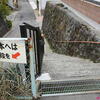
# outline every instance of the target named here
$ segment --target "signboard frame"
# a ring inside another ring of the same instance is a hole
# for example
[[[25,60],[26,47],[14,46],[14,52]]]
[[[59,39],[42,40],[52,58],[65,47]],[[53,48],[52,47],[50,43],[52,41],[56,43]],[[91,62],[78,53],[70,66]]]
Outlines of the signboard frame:
[[[0,61],[3,62],[18,63],[25,63],[26,64],[27,63],[26,56],[26,47],[25,43],[27,40],[27,38],[0,38],[0,47],[1,45],[0,50]]]

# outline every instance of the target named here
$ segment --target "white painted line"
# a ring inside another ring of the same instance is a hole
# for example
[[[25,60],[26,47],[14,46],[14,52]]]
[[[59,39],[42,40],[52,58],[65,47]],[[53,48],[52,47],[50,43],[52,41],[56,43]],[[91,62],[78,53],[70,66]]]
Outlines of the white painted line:
[[[30,4],[33,9],[37,9],[37,7],[34,1],[35,0],[28,0]]]
[[[10,40],[12,41],[13,40],[27,40],[27,38],[0,38],[0,40],[6,40],[4,41],[8,40],[6,41]]]

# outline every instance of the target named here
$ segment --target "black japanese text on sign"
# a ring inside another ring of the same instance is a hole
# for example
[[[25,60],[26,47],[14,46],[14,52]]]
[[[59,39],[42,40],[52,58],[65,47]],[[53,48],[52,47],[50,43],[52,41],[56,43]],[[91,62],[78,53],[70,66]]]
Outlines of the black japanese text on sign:
[[[21,63],[26,63],[26,55],[25,44],[25,40],[20,40],[22,39],[18,40],[19,39],[15,40],[2,40],[4,39],[0,40],[0,61],[8,62]]]

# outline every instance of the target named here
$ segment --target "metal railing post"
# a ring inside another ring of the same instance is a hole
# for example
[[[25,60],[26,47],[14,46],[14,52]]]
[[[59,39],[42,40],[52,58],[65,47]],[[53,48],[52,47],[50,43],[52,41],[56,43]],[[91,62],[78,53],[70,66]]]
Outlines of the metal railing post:
[[[34,98],[37,98],[36,83],[35,80],[35,66],[36,68],[35,58],[34,49],[34,45],[32,39],[30,39],[29,42],[30,45],[29,46],[30,60],[30,68],[31,80],[31,84],[32,94]]]
[[[20,25],[20,29],[21,37],[23,38],[27,38],[27,33],[25,25]]]

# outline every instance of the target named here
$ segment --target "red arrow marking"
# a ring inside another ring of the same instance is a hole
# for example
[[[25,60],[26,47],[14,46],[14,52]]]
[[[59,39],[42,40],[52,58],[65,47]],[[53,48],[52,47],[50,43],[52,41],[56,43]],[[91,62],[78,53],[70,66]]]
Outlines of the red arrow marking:
[[[20,56],[20,53],[18,52],[14,54],[12,54],[12,58],[17,59],[18,56]]]

